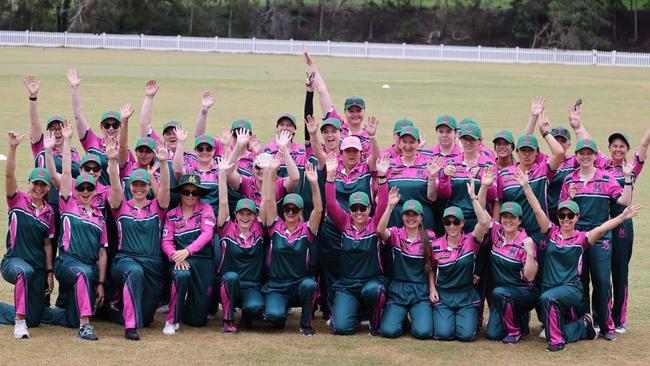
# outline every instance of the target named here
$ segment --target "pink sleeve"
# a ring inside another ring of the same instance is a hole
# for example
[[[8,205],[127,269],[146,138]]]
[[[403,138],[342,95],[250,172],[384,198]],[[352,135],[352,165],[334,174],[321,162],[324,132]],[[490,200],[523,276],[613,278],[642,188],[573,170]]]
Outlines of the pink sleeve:
[[[44,140],[44,136],[42,133],[38,141],[34,142],[31,142],[31,146],[33,157],[35,157],[44,149],[44,145],[43,140]]]
[[[80,142],[82,146],[86,152],[91,148],[99,148],[99,143],[98,138],[94,132],[90,127],[86,132],[85,136],[81,137],[80,138]]]
[[[616,181],[612,175],[608,176],[610,177],[608,184],[608,193],[611,198],[615,200],[619,198],[621,195],[623,191],[623,187]]]
[[[397,227],[392,227],[388,228],[390,235],[390,236],[386,243],[393,247],[399,245],[399,228]]]
[[[152,203],[152,206],[156,207],[155,208],[156,213],[158,216],[160,220],[164,222],[167,211],[167,208],[163,208],[159,206],[158,200],[159,199],[155,198]]]
[[[638,153],[634,155],[635,162],[633,170],[633,174],[634,174],[636,178],[637,180],[643,168],[645,160],[644,162],[640,161],[640,157],[639,157]]]
[[[125,166],[119,168],[119,173],[120,179],[123,179],[129,176],[133,170],[133,165],[127,162]],[[125,187],[125,189],[128,189],[128,187]]]
[[[586,251],[592,246],[589,244],[588,237],[588,232],[585,232],[581,231],[580,234],[581,234],[580,237],[581,242],[580,243],[584,251]]]
[[[343,122],[343,120],[339,114],[334,106],[332,106],[330,111],[328,111],[327,119],[328,118],[335,118],[339,120],[341,122]]]
[[[155,131],[156,130],[150,129],[149,134],[148,132],[147,137],[149,137],[155,141],[156,145],[160,144],[162,142],[160,138]]]
[[[350,217],[348,213],[341,208],[336,197],[336,184],[333,182],[326,181],[325,188],[326,203],[326,207],[329,217],[333,220],[337,227],[339,231],[344,232]]]
[[[501,227],[500,223],[493,219],[492,218],[491,225],[489,232],[489,236],[491,244],[493,244],[497,241],[498,237],[497,236],[498,232]]]
[[[244,196],[248,198],[252,197],[254,192],[253,191],[252,187],[255,186],[253,180],[256,179],[251,177],[240,175],[241,179],[241,182],[238,191]],[[276,189],[276,196],[277,194],[277,187]]]
[[[104,220],[102,223],[102,231],[100,239],[100,247],[107,248],[108,248],[108,242],[107,235],[106,224]]]
[[[216,145],[214,151],[214,156],[215,158],[219,157],[220,158],[224,156],[225,150],[224,146],[220,141],[215,139]]]
[[[6,196],[7,201],[8,209],[11,209],[18,206],[21,202],[23,200],[24,200],[25,195],[22,191],[17,190],[12,197]]]
[[[379,184],[378,187],[377,202],[377,206],[374,213],[373,220],[375,226],[377,226],[388,205],[388,184],[386,181],[385,183]]]
[[[283,178],[278,178],[276,185],[276,200],[278,200],[282,198],[287,195],[288,192],[285,186],[286,182],[288,178],[286,177],[281,177]]]
[[[503,178],[502,177],[497,170],[496,184],[497,182],[497,195],[496,200],[501,201],[503,201],[503,192],[505,187],[504,186]]]
[[[441,171],[438,176],[438,178],[437,191],[440,198],[445,199],[449,199],[451,195],[451,179]]]
[[[68,206],[74,199],[71,192],[70,196],[64,197],[60,195],[59,198],[59,213],[61,214],[68,211]]]
[[[569,184],[571,181],[571,174],[564,179],[564,180],[561,187],[561,190],[559,198],[559,202],[561,202],[569,198],[568,193]]]
[[[174,226],[169,219],[168,215],[165,219],[163,232],[161,244],[161,248],[164,253],[168,258],[171,261],[172,256],[175,250],[174,235],[175,231]]]
[[[110,210],[111,209],[113,216],[116,221],[118,220],[120,216],[123,211],[128,205],[125,199],[123,197],[122,200],[117,208],[113,208],[109,206]]]
[[[192,255],[201,249],[213,239],[214,229],[216,223],[216,219],[212,207],[209,205],[204,205],[201,216],[201,233],[197,239],[196,239],[189,245],[186,248]]]

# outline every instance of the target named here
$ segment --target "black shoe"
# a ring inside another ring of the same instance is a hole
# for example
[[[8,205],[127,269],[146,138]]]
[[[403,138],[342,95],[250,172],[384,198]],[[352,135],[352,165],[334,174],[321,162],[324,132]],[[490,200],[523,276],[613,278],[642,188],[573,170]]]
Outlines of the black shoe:
[[[91,323],[86,323],[81,326],[78,332],[78,336],[83,339],[85,340],[96,341],[99,339],[98,338],[94,332],[94,328]]]
[[[311,326],[305,327],[300,326],[300,333],[304,335],[305,336],[311,336],[315,335],[315,331]]]
[[[583,317],[583,322],[585,323],[586,333],[586,338],[590,340],[595,340],[598,336],[598,332],[595,330],[593,317],[589,314],[585,314]]]
[[[369,333],[369,335],[374,337],[375,336],[380,336],[381,334],[379,328],[375,329],[376,328],[371,327]]]
[[[560,344],[552,345],[549,344],[547,348],[547,351],[552,352],[560,352],[565,350],[565,344],[561,343]]]
[[[138,336],[137,329],[135,328],[128,328],[130,329],[125,329],[125,338],[128,340],[135,341],[139,341],[140,339],[139,334]]]

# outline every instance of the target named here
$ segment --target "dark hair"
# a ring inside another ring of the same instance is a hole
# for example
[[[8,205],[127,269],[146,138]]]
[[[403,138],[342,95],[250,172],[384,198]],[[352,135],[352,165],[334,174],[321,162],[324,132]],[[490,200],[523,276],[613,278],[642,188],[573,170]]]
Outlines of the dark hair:
[[[422,244],[423,260],[424,270],[427,274],[432,271],[431,257],[432,253],[431,252],[431,246],[428,234],[422,222],[417,226],[420,233]]]

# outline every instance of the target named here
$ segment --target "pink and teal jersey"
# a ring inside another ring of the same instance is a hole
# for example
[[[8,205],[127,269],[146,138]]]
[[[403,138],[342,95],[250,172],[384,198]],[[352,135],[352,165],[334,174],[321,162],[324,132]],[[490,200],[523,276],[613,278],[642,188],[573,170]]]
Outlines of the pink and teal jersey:
[[[590,179],[585,181],[580,176],[580,169],[576,169],[575,171],[566,177],[562,189],[560,196],[560,201],[568,199],[568,189],[572,183],[576,189],[573,200],[580,206],[580,215],[576,226],[585,230],[589,230],[602,224],[610,218],[610,206],[614,204],[622,193],[623,189],[616,180],[616,177],[609,171],[601,169],[596,169],[594,176]],[[609,232],[606,236],[611,235]]]
[[[41,209],[37,209],[27,194],[23,192],[18,191],[11,197],[7,197],[8,215],[8,226],[5,258],[18,258],[22,259],[29,264],[36,270],[41,270],[46,268],[45,259],[44,240],[53,238],[55,234],[54,215],[52,208],[49,204],[45,203]]]
[[[508,242],[502,227],[498,222],[493,220],[489,235],[491,244],[490,266],[492,273],[492,280],[495,287],[507,286],[518,287],[529,287],[534,286],[533,282],[527,280],[524,275],[524,267],[527,260],[527,256],[523,242],[529,236],[523,228],[519,228],[519,232],[513,241]],[[533,251],[536,251],[536,246],[533,244]]]
[[[83,208],[78,202],[75,196],[72,195],[67,197],[60,196],[59,201],[59,210],[61,217],[61,233],[59,236],[59,251],[60,255],[67,255],[75,258],[87,264],[94,264],[98,261],[100,248],[107,248],[108,246],[106,226],[104,217],[99,209],[93,206],[89,209]]]
[[[417,237],[413,240],[409,240],[406,228],[402,227],[389,227],[390,237],[385,242],[392,247],[393,259],[393,270],[391,279],[397,281],[425,284],[428,284],[428,274],[424,270],[424,260],[423,241],[419,231]],[[436,239],[435,234],[430,230],[426,231],[429,241],[431,248]]]
[[[46,155],[43,140],[43,134],[37,142],[31,142],[32,151],[35,162],[35,167],[46,168]],[[76,149],[71,148],[71,171],[73,179],[79,175],[80,167],[80,158]],[[55,211],[58,207],[58,202],[59,190],[53,185],[51,185],[49,195],[49,203]],[[62,173],[62,154],[58,149],[53,149],[52,152],[57,173]]]
[[[580,277],[582,266],[582,256],[584,252],[588,250],[590,246],[587,239],[587,232],[584,231],[574,230],[571,236],[565,237],[562,235],[560,227],[552,223],[545,234],[547,239],[547,246],[544,258],[543,271],[541,275],[541,286],[546,289],[569,284],[583,289]]]
[[[434,217],[432,208],[427,195],[429,173],[428,175],[427,165],[429,158],[423,154],[418,153],[413,164],[408,166],[404,164],[399,156],[391,161],[387,176],[388,183],[390,188],[395,187],[399,188],[401,198],[399,203],[392,212],[389,221],[389,226],[402,226],[402,215],[401,208],[403,203],[411,199],[419,200],[423,207],[423,223],[426,228],[433,228],[434,222]]]
[[[621,187],[624,187],[625,178],[623,172],[623,165],[614,165],[610,159],[606,159],[602,165],[603,169],[607,170],[610,174],[614,176],[616,180]],[[635,183],[642,170],[644,165],[644,161],[640,161],[638,154],[635,154],[634,157],[634,166],[632,174],[632,181]],[[624,211],[625,206],[617,204],[612,205],[610,215],[613,217],[618,215]]]
[[[316,264],[314,260],[317,250],[314,239],[314,235],[309,228],[309,223],[305,221],[301,221],[294,232],[289,232],[286,224],[281,218],[277,218],[267,231],[270,238],[266,259],[267,263],[268,275],[270,281],[284,282],[294,282],[300,280],[305,277],[315,275],[315,268]]]
[[[248,235],[246,236],[242,234],[237,224],[234,220],[228,220],[218,231],[220,239],[221,251],[221,257],[217,266],[217,272],[223,274],[229,272],[234,272],[238,274],[240,281],[261,283],[263,279],[265,269],[264,259],[265,255],[264,246],[264,233],[261,223],[257,220],[252,222]]]
[[[91,128],[88,128],[84,136],[80,136],[80,142],[87,154],[93,154],[99,157],[101,163],[102,171],[99,182],[105,185],[110,185],[110,181],[107,170],[108,164],[108,158],[106,155],[106,146],[103,138],[98,137]],[[128,158],[128,164],[135,162],[135,158],[129,149]]]
[[[432,260],[433,266],[436,270],[436,288],[444,290],[467,290],[472,288],[473,282],[474,265],[476,257],[481,245],[481,243],[475,239],[472,232],[468,233],[462,233],[457,247],[453,248],[448,245],[446,234],[433,242],[432,247]]]
[[[189,217],[185,218],[180,206],[173,209],[168,212],[165,220],[162,238],[162,249],[168,260],[172,262],[172,257],[175,251],[186,249],[189,251],[191,257],[212,260],[214,257],[214,249],[212,243],[216,221],[212,207],[208,204],[199,201]]]
[[[122,185],[124,196],[126,200],[131,200],[132,196],[130,188],[130,174],[135,170],[139,169],[139,165],[136,161],[132,163],[127,163],[124,167],[120,169],[120,177],[122,181]],[[158,184],[160,181],[160,174],[159,170],[156,170],[151,178],[155,179]],[[153,199],[156,197],[151,189],[150,189],[147,195],[147,199]],[[173,175],[172,170],[170,170],[170,175]]]
[[[239,192],[245,197],[254,201],[259,209],[262,199],[260,189],[262,187],[258,186],[256,178],[253,177],[241,176],[241,182],[239,188]],[[275,190],[276,194],[276,201],[282,200],[284,196],[288,193],[285,187],[286,182],[287,178],[278,177]]]
[[[445,158],[453,159],[456,158],[462,154],[462,152],[461,148],[457,145],[455,145],[450,154],[443,154],[441,148],[439,144],[435,144],[432,148],[426,148],[421,150],[421,153],[431,157],[431,158],[441,156]]]
[[[123,199],[118,208],[112,209],[112,213],[117,224],[118,234],[118,251],[132,256],[137,256],[148,257],[154,259],[162,259],[161,238],[161,228],[166,213],[166,209],[160,207],[157,200],[147,200],[144,206],[139,208],[133,205],[133,201],[129,200]]]
[[[360,139],[362,146],[362,159],[366,159],[370,156],[371,152],[370,139],[367,130],[363,129],[357,132],[352,132],[349,125],[342,116],[339,115],[335,107],[332,107],[326,114],[324,119],[331,118],[335,118],[341,121],[341,127],[342,129],[341,138],[344,138],[348,136],[356,136]]]
[[[201,198],[202,202],[210,205],[215,213],[218,212],[218,207],[219,199],[218,195],[219,179],[219,171],[218,166],[215,162],[208,170],[201,170],[199,167],[198,162],[194,161],[185,166],[185,170],[186,174],[195,174],[200,176],[201,184],[207,189],[207,193]]]

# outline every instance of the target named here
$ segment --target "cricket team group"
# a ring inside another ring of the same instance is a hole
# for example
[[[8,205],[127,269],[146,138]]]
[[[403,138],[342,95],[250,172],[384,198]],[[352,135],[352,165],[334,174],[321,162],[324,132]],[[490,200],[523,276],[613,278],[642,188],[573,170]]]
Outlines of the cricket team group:
[[[264,323],[282,330],[293,307],[300,307],[299,331],[306,336],[314,335],[314,315],[318,310],[334,335],[352,335],[368,324],[370,335],[394,338],[408,332],[417,339],[472,342],[481,331],[489,339],[515,345],[528,335],[531,322],[541,322],[548,352],[563,351],[567,343],[599,337],[612,342],[627,326],[628,276],[634,238],[633,219],[642,207],[633,201],[634,185],[647,157],[650,129],[637,142],[620,130],[598,145],[581,119],[581,100],[568,109],[568,126],[552,126],[545,115],[545,98],[533,98],[530,118],[518,137],[506,129],[487,134],[473,119],[442,115],[424,123],[402,118],[394,122],[392,146],[381,148],[377,138],[379,121],[366,113],[366,100],[355,96],[346,98],[340,114],[314,61],[305,51],[307,72],[303,119],[285,113],[274,120],[276,136],[266,145],[255,136],[256,126],[248,119],[237,119],[212,136],[207,130],[207,116],[216,98],[206,90],[194,128],[175,120],[166,120],[161,131],[152,129],[153,102],[160,86],[154,79],[147,82],[138,125],[129,127],[134,108],[129,104],[87,121],[81,102],[81,78],[73,68],[65,73],[70,84],[74,122],[57,115],[48,118],[43,131],[38,111],[40,81],[30,74],[25,80],[29,107],[31,149],[35,163],[24,186],[16,175],[16,156],[25,135],[9,130],[5,188],[8,207],[7,249],[1,264],[2,277],[15,286],[13,304],[0,303],[0,323],[14,325],[15,338],[29,338],[28,328],[44,323],[76,328],[81,339],[98,340],[91,321],[99,317],[125,326],[125,339],[139,341],[138,330],[151,324],[157,311],[167,313],[163,333],[171,337],[187,326],[206,326],[209,319],[222,316],[224,333],[253,330]],[[129,146],[129,132],[140,134],[135,146]],[[313,100],[316,94],[322,114],[315,116]],[[423,132],[436,137],[435,146],[426,141]],[[57,280],[59,297],[49,299]],[[77,138],[85,152],[71,147]]]

